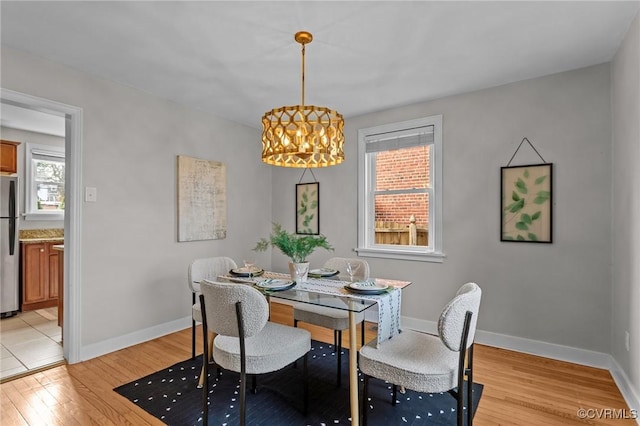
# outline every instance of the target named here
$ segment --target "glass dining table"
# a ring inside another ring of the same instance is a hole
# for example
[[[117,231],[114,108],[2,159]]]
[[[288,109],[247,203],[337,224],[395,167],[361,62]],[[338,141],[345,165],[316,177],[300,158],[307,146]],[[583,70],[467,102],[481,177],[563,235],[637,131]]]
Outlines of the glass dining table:
[[[304,282],[296,283],[290,288],[275,291],[259,287],[259,284],[268,280],[289,280],[291,275],[272,272],[264,272],[258,277],[239,277],[231,274],[223,275],[217,278],[227,281],[254,284],[262,291],[268,299],[273,298],[299,303],[305,303],[349,311],[349,385],[351,424],[357,426],[359,422],[359,410],[357,356],[356,315],[378,304],[378,343],[392,337],[400,332],[400,316],[401,290],[412,282],[377,278],[371,278],[367,281],[378,287],[384,287],[386,291],[376,292],[359,292],[351,291],[350,282],[332,278],[309,278]]]

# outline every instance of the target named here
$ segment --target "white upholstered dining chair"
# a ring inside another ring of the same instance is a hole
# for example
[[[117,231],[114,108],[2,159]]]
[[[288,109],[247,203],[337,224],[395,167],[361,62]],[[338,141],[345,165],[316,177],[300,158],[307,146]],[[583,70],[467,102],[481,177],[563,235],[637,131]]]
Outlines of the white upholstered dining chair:
[[[196,334],[196,322],[202,322],[202,317],[199,300],[200,286],[199,282],[206,279],[216,281],[219,275],[227,274],[231,269],[238,268],[236,263],[232,258],[220,256],[222,257],[199,258],[195,260],[189,265],[188,272],[188,286],[192,293],[192,358],[195,358]]]
[[[252,389],[255,394],[256,386],[255,375],[268,373],[282,369],[302,357],[303,361],[303,384],[304,414],[307,414],[308,402],[307,356],[311,348],[311,337],[309,331],[268,321],[269,313],[269,306],[265,296],[252,286],[240,284],[215,282],[204,280],[201,285],[200,303],[203,310],[203,365],[204,369],[203,404],[203,424],[208,425],[208,370],[211,365],[240,373],[240,425],[245,426],[246,410],[246,377],[251,374],[253,381]],[[209,346],[208,341],[211,337],[209,331],[216,334],[212,344],[213,362],[209,361]]]
[[[379,344],[377,348],[372,342],[361,348],[359,364],[364,380],[362,406],[363,426],[367,421],[367,414],[369,410],[368,389],[370,376],[393,383],[392,404],[396,405],[397,385],[419,392],[449,392],[457,399],[457,425],[464,426],[464,397],[466,392],[467,425],[471,425],[473,416],[472,396],[473,388],[473,345],[482,291],[476,283],[467,283],[460,288],[453,299],[442,310],[438,322],[438,336],[407,330],[392,338]]]
[[[293,306],[294,327],[296,327],[300,321],[330,329],[334,331],[334,345],[337,357],[337,386],[341,387],[341,373],[342,331],[349,329],[349,312],[341,309],[336,309],[304,303],[298,303]],[[324,268],[334,269],[340,272],[339,278],[344,279],[350,279],[345,274],[347,270],[347,262],[359,264],[358,268],[355,272],[354,278],[359,280],[368,279],[370,274],[369,263],[362,259],[335,257],[325,261]],[[364,313],[356,313],[356,324],[361,322],[361,342],[364,347],[365,342],[365,330]]]

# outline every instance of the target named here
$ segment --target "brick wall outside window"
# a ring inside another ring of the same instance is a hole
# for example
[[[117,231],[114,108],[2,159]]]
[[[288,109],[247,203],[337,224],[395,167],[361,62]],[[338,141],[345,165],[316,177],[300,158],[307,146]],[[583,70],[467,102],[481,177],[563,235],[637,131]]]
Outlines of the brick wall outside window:
[[[376,155],[376,190],[424,188],[429,185],[429,149],[425,146],[381,152]],[[417,228],[428,228],[428,199],[426,194],[397,194],[377,196],[375,200],[375,221],[392,222],[408,226],[410,217],[413,213],[416,219]]]

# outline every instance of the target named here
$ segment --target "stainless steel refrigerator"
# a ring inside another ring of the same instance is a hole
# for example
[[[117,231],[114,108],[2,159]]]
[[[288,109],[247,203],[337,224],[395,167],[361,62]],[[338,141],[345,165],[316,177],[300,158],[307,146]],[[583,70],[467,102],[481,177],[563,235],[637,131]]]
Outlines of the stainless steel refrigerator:
[[[0,197],[0,258],[2,262],[2,268],[0,271],[0,305],[1,309],[0,314],[2,318],[14,315],[19,310],[19,260],[20,254],[18,238],[19,220],[19,195],[18,178],[13,176],[1,176]]]

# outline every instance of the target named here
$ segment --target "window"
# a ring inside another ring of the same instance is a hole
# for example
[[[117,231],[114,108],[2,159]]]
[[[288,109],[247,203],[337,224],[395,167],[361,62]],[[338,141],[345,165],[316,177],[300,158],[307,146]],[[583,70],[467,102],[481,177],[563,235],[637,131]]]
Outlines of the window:
[[[359,209],[358,224],[358,254],[363,256],[439,262],[443,261],[442,239],[442,115],[389,124],[359,130],[358,135],[358,205]]]
[[[63,220],[65,204],[65,155],[64,148],[55,146],[27,144],[25,154],[26,159],[25,176],[26,219],[43,220]]]

